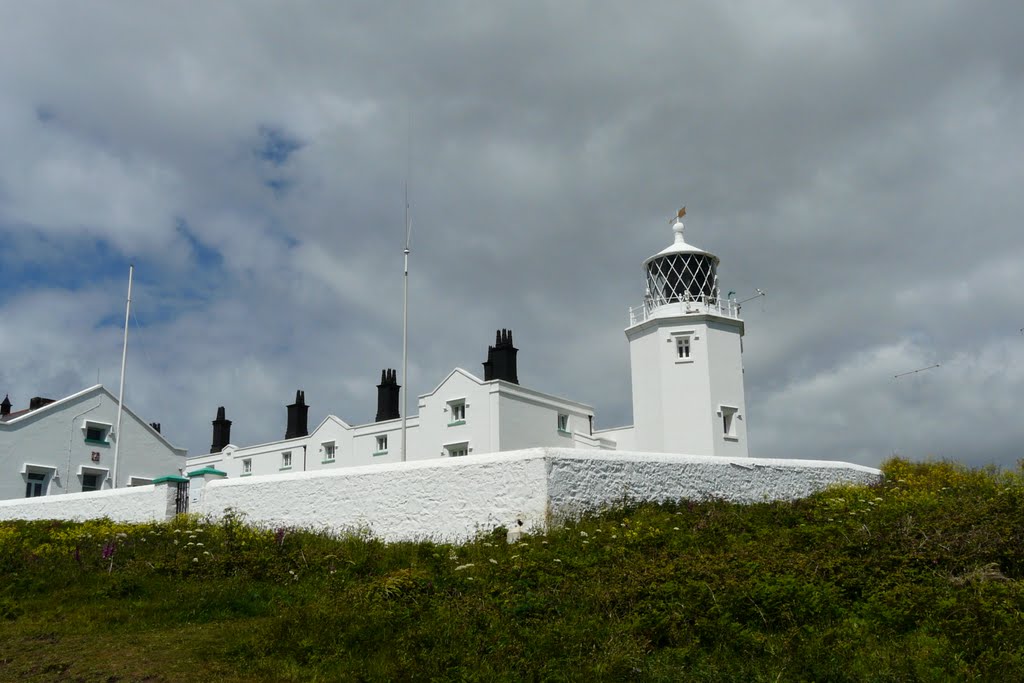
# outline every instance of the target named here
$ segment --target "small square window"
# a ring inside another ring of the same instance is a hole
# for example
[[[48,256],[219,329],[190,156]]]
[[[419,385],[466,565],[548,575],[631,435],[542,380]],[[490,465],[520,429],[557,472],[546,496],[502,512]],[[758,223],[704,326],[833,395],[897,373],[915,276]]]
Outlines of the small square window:
[[[465,400],[452,401],[448,403],[450,414],[449,425],[457,425],[465,423],[466,417],[466,405]]]
[[[336,447],[335,442],[324,442],[322,446],[323,450],[323,462],[334,462],[336,455]]]
[[[95,474],[84,473],[81,475],[82,481],[82,491],[84,492],[95,491],[99,489],[99,475]]]
[[[557,428],[559,432],[565,433],[569,433],[569,416],[566,414],[558,414],[557,419]]]
[[[376,450],[375,454],[385,454],[388,450],[388,437],[385,433],[385,435],[378,435],[376,438]]]
[[[252,458],[246,458],[242,460],[242,474],[252,474]]]
[[[691,358],[691,339],[689,335],[676,337],[676,344],[677,360],[687,360]]]
[[[84,430],[85,442],[90,443],[101,444],[106,445],[109,432],[109,427],[98,423],[86,422],[84,426]]]
[[[464,442],[462,443],[445,445],[445,452],[450,457],[461,457],[469,454],[468,442]]]
[[[281,469],[290,469],[292,465],[292,454],[289,450],[281,454]]]

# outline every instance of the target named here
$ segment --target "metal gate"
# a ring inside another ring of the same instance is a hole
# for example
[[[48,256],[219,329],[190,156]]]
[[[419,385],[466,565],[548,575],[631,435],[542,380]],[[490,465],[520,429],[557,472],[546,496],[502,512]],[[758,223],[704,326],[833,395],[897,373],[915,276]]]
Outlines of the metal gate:
[[[183,481],[181,482],[176,482],[175,509],[176,514],[183,514],[188,512],[189,502],[189,481]]]

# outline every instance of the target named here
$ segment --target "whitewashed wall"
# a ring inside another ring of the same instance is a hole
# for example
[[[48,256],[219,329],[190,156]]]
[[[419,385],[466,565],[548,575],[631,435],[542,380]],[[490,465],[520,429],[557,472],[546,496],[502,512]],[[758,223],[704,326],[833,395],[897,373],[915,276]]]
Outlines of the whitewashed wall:
[[[842,462],[761,459],[539,448],[515,452],[338,469],[207,481],[200,497],[193,497],[192,512],[218,519],[229,508],[244,515],[249,524],[315,528],[337,532],[364,530],[386,541],[430,539],[460,541],[499,526],[525,530],[542,529],[550,523],[627,502],[721,499],[743,503],[800,498],[835,483],[869,484],[881,481],[881,471]],[[0,502],[0,519],[80,519],[105,516],[124,521],[146,521],[168,517],[173,511],[173,487],[157,486]]]
[[[38,520],[43,519],[82,520],[106,517],[118,522],[139,523],[165,520],[173,516],[175,509],[175,490],[173,486],[159,485],[146,485],[135,487],[80,493],[0,501],[0,520]]]
[[[628,501],[634,502],[718,498],[742,503],[797,499],[836,483],[870,484],[882,480],[879,470],[841,462],[712,457],[545,448],[469,457],[232,480],[211,481],[207,484],[201,509],[194,510],[217,518],[228,508],[244,513],[251,523],[275,526],[298,526],[342,530],[363,529],[387,541],[424,539],[459,541],[498,526],[528,530],[544,527],[547,523]]]

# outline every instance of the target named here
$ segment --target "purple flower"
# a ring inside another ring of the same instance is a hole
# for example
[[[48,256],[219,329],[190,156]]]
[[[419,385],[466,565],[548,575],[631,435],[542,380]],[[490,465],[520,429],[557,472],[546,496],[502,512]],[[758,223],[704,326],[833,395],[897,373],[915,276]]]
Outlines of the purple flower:
[[[102,551],[102,558],[106,560],[112,558],[116,549],[116,544],[112,541],[104,544]]]
[[[276,540],[279,546],[282,546],[286,531],[284,528],[279,528],[276,532]]]

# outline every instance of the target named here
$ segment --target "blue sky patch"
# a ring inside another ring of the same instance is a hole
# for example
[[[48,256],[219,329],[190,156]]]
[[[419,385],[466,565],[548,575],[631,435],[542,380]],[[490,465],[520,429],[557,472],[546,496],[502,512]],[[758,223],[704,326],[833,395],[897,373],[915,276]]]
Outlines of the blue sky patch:
[[[261,159],[268,162],[274,166],[279,167],[285,164],[293,153],[302,148],[304,144],[298,139],[280,128],[271,126],[260,126],[259,133],[261,142],[256,151],[256,155]]]

